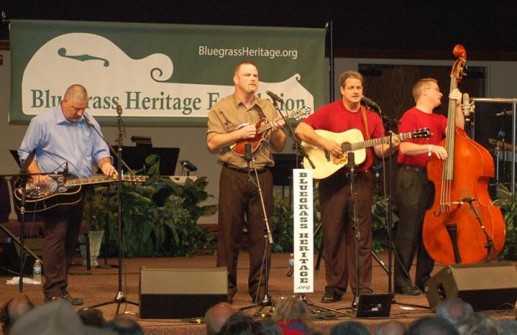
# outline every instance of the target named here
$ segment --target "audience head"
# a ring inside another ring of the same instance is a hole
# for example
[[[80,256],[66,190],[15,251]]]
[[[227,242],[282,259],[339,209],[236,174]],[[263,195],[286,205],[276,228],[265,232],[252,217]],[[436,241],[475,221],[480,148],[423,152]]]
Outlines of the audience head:
[[[260,334],[265,335],[283,335],[283,332],[281,328],[276,322],[271,319],[264,319],[259,322]]]
[[[406,334],[409,335],[458,335],[458,332],[450,322],[443,318],[439,316],[432,316],[420,319],[411,324]]]
[[[106,321],[103,315],[102,311],[95,308],[82,308],[77,311],[77,315],[79,316],[83,323],[83,324],[99,328],[104,328],[106,324]]]
[[[63,300],[56,300],[34,308],[29,311],[20,318],[13,326],[9,334],[14,335],[33,335],[48,334],[57,335],[80,334],[88,335],[89,334],[115,334],[108,330],[96,328],[90,326],[84,325],[70,303]]]
[[[144,331],[137,321],[129,317],[125,316],[119,316],[106,323],[105,328],[111,330],[120,335],[144,335]]]
[[[517,319],[512,320],[508,319],[503,319],[505,320],[501,320],[497,323],[498,331],[499,329],[499,334],[510,335],[517,335]]]
[[[455,297],[453,298],[448,298],[439,304],[436,309],[436,314],[444,318],[450,322],[455,325],[461,320],[466,318],[474,314],[473,307],[469,303],[465,302],[460,298]]]
[[[221,302],[211,307],[206,311],[205,316],[206,331],[208,335],[214,335],[218,334],[222,327],[230,316],[237,312],[229,303],[225,302]]]
[[[498,335],[498,330],[497,323],[491,318],[483,314],[479,313],[472,314],[473,315],[458,322],[456,326],[460,335]]]
[[[390,321],[380,325],[377,329],[375,335],[404,335],[406,331],[406,327],[405,326],[402,322],[398,321]]]
[[[306,305],[304,301],[294,296],[290,296],[281,299],[278,303],[272,318],[276,322],[288,322],[292,320],[298,320],[307,326],[310,322],[310,315]]]
[[[370,333],[367,327],[361,323],[360,322],[352,321],[345,321],[335,325],[331,328],[330,335],[370,335]]]
[[[260,334],[260,328],[258,324],[249,316],[243,314],[238,312],[230,316],[219,332],[219,335],[255,335]]]
[[[26,313],[34,307],[34,305],[28,296],[24,293],[21,293],[8,300],[2,307],[0,316],[4,329],[4,334],[8,333],[15,321],[17,321],[20,317]]]

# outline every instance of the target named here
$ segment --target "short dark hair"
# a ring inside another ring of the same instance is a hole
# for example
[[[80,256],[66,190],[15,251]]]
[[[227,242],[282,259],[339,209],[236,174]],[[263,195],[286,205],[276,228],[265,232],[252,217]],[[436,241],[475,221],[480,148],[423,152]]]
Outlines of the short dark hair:
[[[370,335],[370,332],[367,327],[363,324],[359,322],[353,321],[345,321],[337,324],[332,327],[330,333],[332,335]]]
[[[218,335],[256,335],[260,333],[260,328],[258,324],[249,316],[245,315],[241,312],[237,312],[228,318],[226,322],[221,329]]]
[[[138,322],[130,318],[124,316],[120,316],[108,322],[104,328],[115,331],[117,334],[128,335],[144,335],[143,329]]]
[[[346,80],[350,78],[357,79],[361,80],[361,84],[364,84],[364,79],[362,75],[359,72],[355,71],[346,71],[341,74],[339,78],[339,83],[340,87],[345,87]]]
[[[407,335],[424,335],[428,334],[439,335],[458,335],[458,332],[450,322],[443,318],[439,316],[433,316],[420,319],[411,324],[407,331]]]

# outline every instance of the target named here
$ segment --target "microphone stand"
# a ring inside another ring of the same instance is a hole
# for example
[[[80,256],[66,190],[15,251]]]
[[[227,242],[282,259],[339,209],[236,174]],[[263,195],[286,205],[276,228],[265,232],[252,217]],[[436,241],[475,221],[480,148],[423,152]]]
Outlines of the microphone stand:
[[[130,173],[134,172],[122,161],[122,151],[124,132],[125,132],[122,120],[122,109],[120,105],[117,105],[118,142],[118,154],[116,154],[117,160],[117,170],[118,174],[117,181],[117,193],[118,199],[117,203],[118,223],[118,240],[119,244],[118,261],[118,290],[114,299],[110,301],[104,302],[90,306],[90,308],[95,308],[115,303],[117,306],[115,313],[116,317],[119,313],[121,303],[127,303],[138,306],[138,303],[127,300],[124,292],[122,289],[122,279],[123,257],[123,237],[122,230],[123,232],[122,203],[122,163],[127,168]],[[107,143],[100,133],[87,118],[86,121],[97,133]],[[114,151],[113,147],[108,144],[111,150]]]

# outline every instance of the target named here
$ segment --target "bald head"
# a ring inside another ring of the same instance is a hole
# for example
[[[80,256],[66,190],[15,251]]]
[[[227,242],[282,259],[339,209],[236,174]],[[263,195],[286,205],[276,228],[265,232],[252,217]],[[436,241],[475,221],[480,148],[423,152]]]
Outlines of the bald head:
[[[380,325],[377,329],[375,335],[404,335],[406,328],[404,324],[402,322],[398,321],[391,321]]]
[[[225,323],[228,318],[236,312],[236,311],[229,303],[225,302],[220,303],[215,305],[208,309],[205,315],[206,331],[208,335],[214,335],[218,334],[222,327]]]

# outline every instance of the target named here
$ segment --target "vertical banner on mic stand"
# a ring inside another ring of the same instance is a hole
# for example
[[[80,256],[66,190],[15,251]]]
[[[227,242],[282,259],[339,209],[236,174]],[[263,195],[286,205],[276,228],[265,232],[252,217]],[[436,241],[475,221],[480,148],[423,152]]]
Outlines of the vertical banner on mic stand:
[[[293,193],[294,211],[293,215],[294,221],[294,231],[293,235],[294,243],[294,293],[310,293],[314,292],[314,252],[313,209],[313,170],[307,169],[293,169]]]

